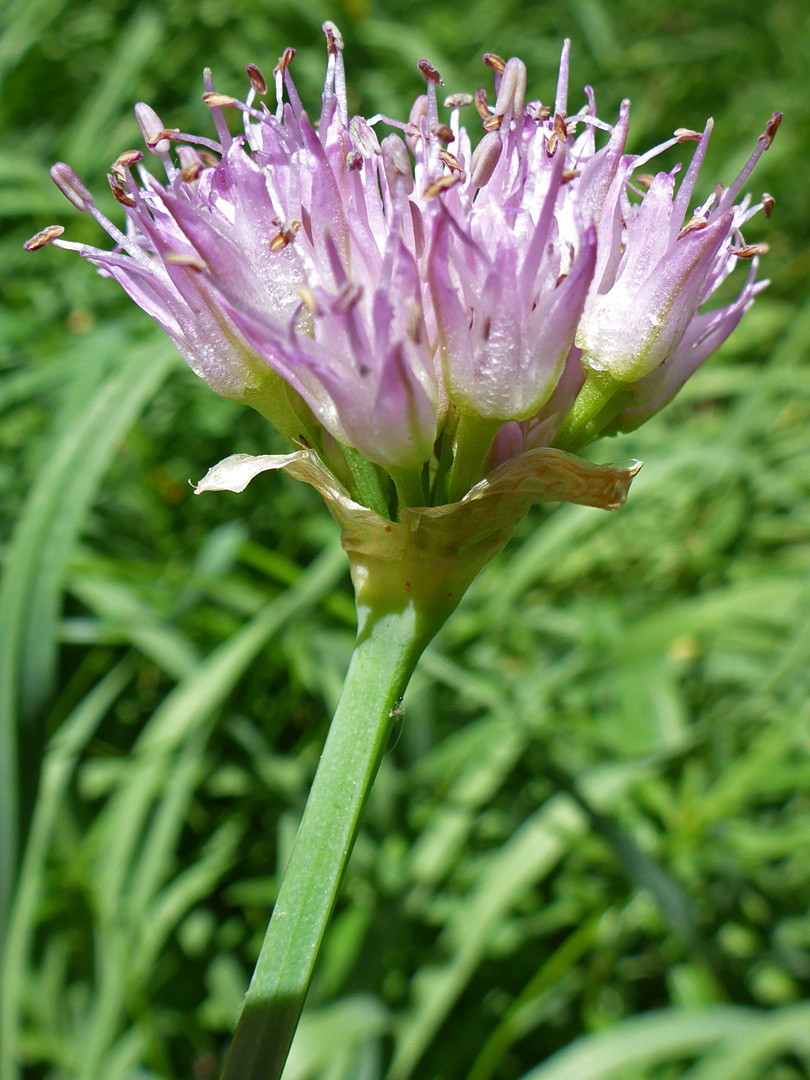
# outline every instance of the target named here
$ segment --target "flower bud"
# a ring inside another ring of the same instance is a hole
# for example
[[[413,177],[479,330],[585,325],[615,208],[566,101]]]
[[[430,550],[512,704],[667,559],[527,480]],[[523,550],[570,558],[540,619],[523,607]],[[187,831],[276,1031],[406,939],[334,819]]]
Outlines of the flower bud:
[[[50,168],[50,175],[56,185],[69,201],[80,211],[87,212],[94,203],[93,196],[76,174],[68,165],[62,162],[57,162]]]

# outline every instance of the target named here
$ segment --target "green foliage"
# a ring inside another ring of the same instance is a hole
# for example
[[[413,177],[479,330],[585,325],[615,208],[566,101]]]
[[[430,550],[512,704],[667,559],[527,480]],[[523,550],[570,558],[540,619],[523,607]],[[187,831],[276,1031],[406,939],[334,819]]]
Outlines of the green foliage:
[[[549,98],[561,36],[574,38],[572,88],[591,81],[605,117],[631,96],[634,149],[714,116],[717,123],[704,181],[730,180],[774,107],[787,117],[752,184],[777,196],[774,219],[753,221],[746,240],[768,239],[771,285],[739,332],[661,417],[636,433],[596,447],[600,460],[645,459],[626,509],[614,516],[569,506],[531,515],[506,553],[485,571],[425,659],[405,700],[403,722],[383,764],[286,1075],[292,1080],[801,1080],[810,1076],[810,860],[810,469],[810,347],[807,59],[810,17],[798,0],[742,8],[728,0],[682,5],[574,0],[569,4],[344,0],[344,4],[144,3],[133,0],[7,0],[0,13],[2,289],[0,375],[3,589],[0,598],[0,748],[9,756],[18,730],[21,768],[0,773],[5,838],[22,840],[0,995],[1,1079],[198,1080],[214,1077],[259,946],[352,647],[352,595],[333,526],[313,492],[284,478],[262,478],[241,496],[192,496],[186,482],[229,453],[278,449],[262,419],[210,394],[111,284],[64,252],[23,253],[21,241],[50,222],[64,222],[72,239],[102,240],[94,223],[73,212],[46,176],[51,160],[68,160],[119,219],[102,179],[112,158],[140,141],[130,106],[143,98],[183,131],[206,127],[199,70],[210,63],[223,92],[240,89],[247,60],[269,72],[285,44],[298,47],[294,70],[303,99],[316,103],[325,54],[318,24],[332,16],[344,30],[354,109],[404,113],[420,86],[415,60],[429,56],[452,92],[486,83],[482,50],[525,57],[535,95]]]

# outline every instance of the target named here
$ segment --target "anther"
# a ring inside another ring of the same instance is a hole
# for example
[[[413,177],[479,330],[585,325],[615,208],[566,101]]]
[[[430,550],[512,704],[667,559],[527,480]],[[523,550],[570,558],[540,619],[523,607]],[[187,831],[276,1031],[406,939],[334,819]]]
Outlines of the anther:
[[[112,193],[116,200],[121,204],[127,207],[134,208],[136,204],[135,200],[125,192],[114,175],[110,172],[107,177]]]
[[[301,220],[292,220],[287,227],[281,228],[279,232],[269,241],[270,250],[274,252],[281,250],[293,241],[294,237],[301,227]]]
[[[483,88],[478,88],[475,93],[474,104],[477,111],[482,120],[486,121],[491,116],[488,105],[486,90]]]
[[[694,231],[699,231],[707,227],[708,221],[706,217],[702,215],[696,214],[683,227],[676,236],[676,240],[680,239],[687,234]]]
[[[461,178],[459,174],[454,173],[452,174],[444,174],[432,182],[423,190],[422,195],[424,199],[433,199],[441,193],[453,187],[459,182]]]
[[[473,104],[474,100],[473,96],[467,93],[462,92],[449,95],[444,101],[444,108],[449,109],[455,109],[468,106]]]
[[[296,54],[296,50],[291,47],[286,47],[274,70],[274,74],[287,72],[286,71]]]
[[[365,159],[362,153],[359,150],[353,149],[347,152],[345,160],[346,168],[350,171],[356,171],[362,168]]]
[[[342,35],[335,23],[330,20],[326,20],[322,25],[322,29],[327,39],[327,48],[329,53],[335,53],[344,49],[344,43]]]
[[[506,66],[506,62],[501,57],[496,54],[490,53],[484,53],[482,57],[483,62],[497,73],[502,74]]]
[[[202,94],[202,99],[205,104],[212,108],[219,107],[236,107],[241,104],[234,96],[213,92],[206,92]]]
[[[565,184],[570,182],[577,178],[581,175],[581,171],[577,169],[564,169],[561,174],[561,184]]]
[[[449,144],[455,140],[455,135],[452,130],[448,125],[439,125],[433,129],[433,134],[437,137],[439,141],[445,145]]]
[[[170,140],[163,135],[165,128],[157,113],[147,103],[140,102],[135,105],[135,116],[148,149],[157,156],[162,156],[168,153],[171,145]]]
[[[702,137],[702,133],[691,129],[679,128],[673,132],[673,136],[677,139],[678,143],[682,143],[690,141],[699,142]]]
[[[633,177],[634,182],[639,186],[648,189],[654,183],[654,175],[644,173],[646,174],[634,174]]]
[[[558,140],[564,142],[568,140],[569,133],[564,117],[558,112],[554,114],[553,124],[553,128]]]
[[[767,123],[763,135],[759,138],[766,141],[766,149],[770,146],[781,123],[783,113],[775,112]]]
[[[57,225],[53,225],[45,228],[26,241],[23,246],[26,251],[35,251],[49,244],[64,233],[64,227]]]
[[[259,68],[254,63],[250,63],[246,66],[245,70],[250,83],[255,92],[261,96],[264,96],[268,90],[266,82]]]
[[[482,128],[487,132],[497,131],[501,126],[503,117],[499,115],[490,115],[483,121]]]
[[[775,205],[775,201],[774,197],[767,193],[763,193],[761,200],[764,215],[768,220],[771,216]]]
[[[51,177],[58,188],[73,205],[81,211],[86,212],[94,205],[93,196],[76,174],[66,163],[58,162],[51,167],[50,172]]]
[[[427,60],[423,58],[419,60],[417,65],[420,71],[427,80],[439,86],[444,86],[444,83],[437,69]]]
[[[453,154],[446,150],[439,151],[439,159],[446,164],[452,171],[463,172],[463,168],[457,158]]]
[[[163,129],[153,135],[146,141],[149,148],[154,148],[158,144],[167,140],[171,143],[179,140],[181,134],[178,128],[172,129]]]
[[[204,167],[202,161],[198,161],[191,164],[185,168],[181,169],[178,175],[181,180],[187,183],[191,183],[197,180],[203,171]]]
[[[124,171],[143,160],[143,152],[136,150],[129,150],[121,153],[112,164],[111,170],[114,174],[123,177]]]
[[[539,122],[542,122],[549,119],[552,111],[550,106],[538,105],[534,113],[534,119]]]
[[[733,255],[744,260],[748,260],[760,255],[767,253],[769,246],[765,243],[746,244],[741,247],[737,248],[730,245],[727,250]]]

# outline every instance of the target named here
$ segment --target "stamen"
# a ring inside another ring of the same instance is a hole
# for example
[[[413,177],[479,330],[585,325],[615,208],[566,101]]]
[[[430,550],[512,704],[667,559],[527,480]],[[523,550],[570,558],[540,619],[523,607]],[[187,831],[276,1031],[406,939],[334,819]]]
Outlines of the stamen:
[[[422,197],[427,200],[433,199],[441,193],[453,187],[460,182],[460,174],[443,174],[430,183],[422,192]]]
[[[474,101],[474,97],[467,93],[462,92],[449,95],[444,101],[444,108],[451,110],[471,105]]]
[[[138,163],[143,160],[143,152],[136,150],[129,150],[121,153],[112,164],[111,169],[113,174],[120,177],[123,182],[125,175],[125,171],[131,168],[131,166]]]
[[[417,65],[419,69],[428,82],[440,86],[444,86],[444,83],[437,69],[427,60],[423,58],[419,60]]]
[[[774,112],[766,125],[764,132],[759,138],[755,149],[733,183],[726,191],[718,204],[717,213],[722,213],[730,206],[745,183],[762,155],[771,145],[782,119],[782,113]]]
[[[690,141],[699,142],[702,137],[702,133],[691,129],[679,128],[672,133],[679,143]]]
[[[455,136],[451,128],[447,125],[441,124],[436,127],[432,132],[440,142],[446,145],[454,141],[455,140]]]
[[[62,193],[77,209],[83,212],[89,212],[94,203],[93,196],[76,174],[68,165],[62,162],[57,162],[50,169],[51,178]]]
[[[164,262],[171,265],[181,266],[199,272],[205,272],[207,269],[205,262],[197,256],[178,253],[169,253],[164,258]]]
[[[727,248],[730,254],[744,260],[751,259],[757,256],[767,253],[769,247],[767,243],[744,244],[742,247],[736,248],[731,245]]]
[[[258,67],[254,63],[249,63],[245,70],[252,88],[255,92],[261,96],[266,95],[268,89],[266,81]]]
[[[670,228],[674,231],[683,220],[686,215],[694,190],[698,174],[704,160],[713,127],[713,120],[709,118],[704,129],[685,175],[679,187],[673,203],[672,224]]]
[[[483,121],[487,121],[491,115],[487,100],[486,90],[483,88],[478,88],[475,93],[474,101],[476,110]]]
[[[334,93],[339,105],[341,120],[345,128],[348,124],[348,106],[344,64],[342,54],[344,47],[343,37],[336,25],[328,20],[322,24],[322,28],[327,38],[327,44],[329,55],[329,67],[333,64],[334,76]]]
[[[125,192],[114,175],[110,172],[107,176],[107,178],[113,195],[118,202],[126,207],[133,208],[136,206],[135,200]]]
[[[57,225],[51,225],[42,230],[26,241],[23,245],[24,250],[31,252],[39,249],[51,243],[64,233],[64,227]]]
[[[775,204],[774,197],[767,193],[763,193],[761,200],[761,202],[765,218],[770,220]]]
[[[446,150],[441,150],[438,157],[452,170],[462,173],[464,172],[463,168],[457,158],[453,154]]]
[[[506,66],[506,62],[499,56],[493,53],[484,53],[482,57],[483,62],[498,74],[502,74]]]
[[[707,227],[708,221],[706,217],[696,213],[690,220],[678,233],[675,238],[677,241],[690,232],[702,230]]]

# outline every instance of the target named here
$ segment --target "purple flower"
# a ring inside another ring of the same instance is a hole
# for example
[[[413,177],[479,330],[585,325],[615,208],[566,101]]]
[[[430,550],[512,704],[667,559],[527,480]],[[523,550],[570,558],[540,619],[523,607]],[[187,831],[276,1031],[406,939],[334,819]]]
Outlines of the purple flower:
[[[335,468],[334,441],[352,452],[392,473],[402,506],[444,501],[467,490],[486,471],[537,447],[580,445],[608,427],[632,426],[657,410],[732,330],[763,284],[754,281],[760,246],[745,246],[740,229],[771,197],[754,206],[733,202],[779,125],[777,113],[733,185],[689,209],[710,133],[682,132],[640,157],[625,153],[630,104],[624,101],[614,126],[598,120],[590,87],[581,108],[568,113],[568,42],[564,46],[554,101],[526,100],[527,72],[521,60],[484,56],[495,77],[494,105],[483,92],[450,95],[439,108],[440,75],[427,60],[418,64],[427,86],[406,121],[348,116],[341,36],[333,24],[325,23],[328,57],[320,120],[313,125],[299,100],[289,69],[295,52],[287,48],[274,71],[276,108],[256,103],[268,87],[255,65],[246,68],[251,87],[244,102],[216,92],[206,71],[204,99],[211,110],[217,140],[167,130],[149,105],[135,107],[148,152],[161,160],[167,177],[160,182],[143,167],[141,152],[129,151],[117,158],[107,179],[127,216],[126,232],[103,216],[86,187],[65,163],[53,166],[52,177],[74,206],[93,215],[116,241],[112,251],[67,242],[53,225],[29,241],[29,250],[50,243],[77,250],[118,282],[168,333],[194,371],[220,393],[254,405],[293,442],[314,448]],[[676,171],[643,176],[640,168],[670,145],[696,140],[695,154],[679,186]],[[752,269],[736,300],[712,311],[705,306],[740,257],[752,259]],[[620,410],[601,413],[588,371],[612,392],[621,385]],[[475,106],[485,134],[475,147],[460,120],[461,109]],[[225,108],[242,112],[244,130],[234,137],[224,120]]]

